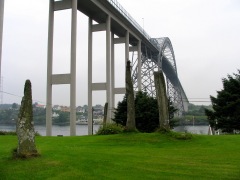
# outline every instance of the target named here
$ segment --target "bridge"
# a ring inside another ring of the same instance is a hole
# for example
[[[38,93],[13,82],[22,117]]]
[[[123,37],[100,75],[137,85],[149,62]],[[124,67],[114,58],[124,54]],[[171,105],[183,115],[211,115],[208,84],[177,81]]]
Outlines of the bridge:
[[[188,107],[188,100],[183,88],[178,77],[176,62],[173,48],[170,39],[166,37],[160,38],[151,38],[147,33],[116,0],[49,0],[49,16],[48,39],[48,51],[47,60],[48,64],[47,71],[47,93],[46,118],[47,136],[51,136],[52,132],[52,86],[58,84],[70,84],[70,135],[76,135],[76,84],[76,48],[77,26],[77,11],[80,11],[89,17],[88,32],[88,124],[88,134],[92,134],[92,109],[93,91],[106,91],[106,102],[108,102],[108,113],[107,121],[110,122],[113,115],[112,109],[114,108],[116,94],[125,94],[125,87],[119,88],[115,88],[115,71],[114,46],[117,44],[125,44],[125,63],[130,59],[132,63],[132,77],[135,91],[147,91],[150,95],[155,96],[155,90],[153,76],[153,72],[161,70],[164,72],[167,84],[167,93],[174,105],[179,111],[180,116]],[[54,24],[54,12],[71,8],[71,59],[71,70],[69,74],[52,74],[53,64],[53,46]],[[92,65],[93,67],[92,54],[93,34],[101,31],[106,31],[106,82],[93,83],[92,78]]]

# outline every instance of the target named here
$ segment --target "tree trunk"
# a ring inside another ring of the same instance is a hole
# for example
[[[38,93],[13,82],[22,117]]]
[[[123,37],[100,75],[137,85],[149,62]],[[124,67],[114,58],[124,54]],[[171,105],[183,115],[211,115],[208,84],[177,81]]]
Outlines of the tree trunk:
[[[164,78],[162,70],[158,72],[154,72],[154,79],[156,91],[156,97],[158,102],[159,118],[160,129],[170,129],[169,122],[168,102],[166,92],[166,87]]]
[[[126,88],[127,104],[127,118],[126,129],[130,131],[135,131],[136,128],[135,123],[135,112],[134,95],[133,86],[132,82],[131,73],[130,61],[127,61],[126,74]]]

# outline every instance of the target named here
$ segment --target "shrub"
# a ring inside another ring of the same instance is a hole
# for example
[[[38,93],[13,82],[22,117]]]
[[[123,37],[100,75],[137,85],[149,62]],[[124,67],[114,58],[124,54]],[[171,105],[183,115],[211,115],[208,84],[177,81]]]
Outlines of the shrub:
[[[180,132],[176,132],[164,129],[161,129],[156,132],[159,132],[162,134],[165,134],[170,137],[175,139],[182,140],[188,140],[192,139],[193,135],[191,133],[183,132],[184,133]]]
[[[114,134],[118,134],[122,133],[124,129],[123,126],[115,124],[116,123],[110,123],[112,124],[107,124],[104,126],[100,126],[100,127],[96,134],[99,135],[105,135]]]
[[[17,131],[0,131],[0,135],[17,135],[16,132]],[[42,136],[38,133],[40,132],[35,131],[35,136]]]
[[[14,131],[0,131],[0,135],[16,135],[16,132]]]

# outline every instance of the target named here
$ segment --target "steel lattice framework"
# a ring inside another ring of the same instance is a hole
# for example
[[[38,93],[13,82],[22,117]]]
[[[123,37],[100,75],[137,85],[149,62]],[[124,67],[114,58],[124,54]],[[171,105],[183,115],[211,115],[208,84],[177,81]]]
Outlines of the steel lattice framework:
[[[151,40],[158,43],[157,45],[159,49],[159,53],[157,56],[147,52],[147,49],[146,51],[142,53],[142,60],[141,58],[142,65],[141,72],[142,86],[142,90],[148,92],[148,94],[152,96],[156,96],[153,74],[154,71],[162,70],[164,73],[166,81],[167,89],[167,94],[170,99],[173,103],[173,104],[178,110],[178,115],[181,116],[184,111],[187,111],[187,104],[188,104],[186,95],[184,91],[178,78],[177,71],[177,69],[175,57],[172,45],[170,39],[166,37],[162,38],[155,38]],[[133,77],[134,87],[136,91],[137,89],[137,77],[139,72],[138,72],[136,67],[135,66],[137,59],[135,61],[133,60]]]

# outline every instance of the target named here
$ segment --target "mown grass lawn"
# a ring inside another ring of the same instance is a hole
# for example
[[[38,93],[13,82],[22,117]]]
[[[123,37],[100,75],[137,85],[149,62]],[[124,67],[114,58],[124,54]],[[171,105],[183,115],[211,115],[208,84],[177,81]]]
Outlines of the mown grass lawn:
[[[13,160],[11,157],[11,150],[17,146],[17,136],[0,136],[0,179],[82,179],[162,179],[240,179],[240,135],[212,136],[196,135],[190,140],[177,140],[165,135],[157,133],[148,134],[138,133],[136,134],[127,134],[100,136],[59,137],[36,137],[36,141],[37,147],[41,154],[41,157],[25,160]]]

